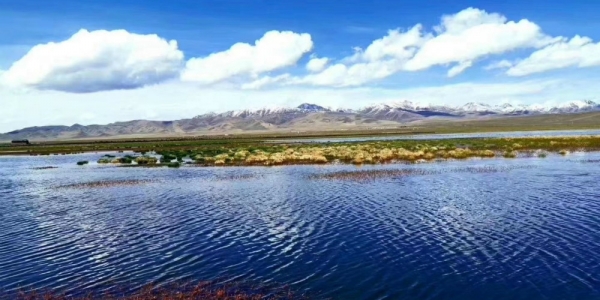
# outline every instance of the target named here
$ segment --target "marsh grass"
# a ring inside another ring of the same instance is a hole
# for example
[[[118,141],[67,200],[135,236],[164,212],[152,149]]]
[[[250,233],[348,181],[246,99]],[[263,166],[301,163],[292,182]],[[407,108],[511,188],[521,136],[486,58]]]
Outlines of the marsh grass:
[[[322,174],[314,174],[309,176],[309,179],[318,180],[344,180],[364,182],[385,178],[393,178],[414,176],[435,175],[450,173],[470,173],[474,174],[485,173],[490,173],[507,172],[516,169],[526,169],[533,168],[536,166],[528,165],[524,165],[522,166],[489,166],[475,167],[453,168],[433,170],[415,169],[399,169],[377,170],[340,171]]]
[[[53,166],[45,166],[43,167],[34,167],[29,169],[34,170],[43,170],[52,169],[56,169],[59,167]]]
[[[128,300],[220,300],[283,300],[310,299],[305,295],[293,292],[289,287],[285,286],[263,285],[244,283],[230,283],[220,284],[206,281],[195,284],[183,283],[174,283],[159,287],[152,285],[147,285],[141,288],[130,291],[124,291],[116,289],[100,293],[89,293],[79,296],[75,296],[57,292],[47,291],[40,292],[36,291],[21,291],[16,293],[16,295],[8,295],[10,299],[27,300]]]
[[[262,175],[254,174],[233,174],[229,175],[221,176],[216,176],[215,180],[222,181],[244,180],[262,178]]]
[[[587,159],[583,160],[571,160],[571,162],[584,163],[600,163],[600,159]]]
[[[135,161],[138,165],[153,165],[157,163],[158,161],[158,159],[154,157],[148,156],[140,156],[136,158]]]
[[[334,144],[288,145],[281,145],[277,147],[247,148],[238,148],[225,150],[213,156],[199,154],[194,157],[197,163],[207,166],[213,165],[218,166],[235,165],[240,166],[262,166],[314,164],[342,163],[359,165],[368,164],[379,164],[403,162],[419,162],[455,159],[459,160],[471,158],[491,158],[499,156],[507,158],[516,158],[522,153],[533,157],[535,152],[541,150],[562,153],[575,149],[600,150],[600,137],[578,137],[576,138],[556,138],[482,139],[435,140],[427,141],[383,141]]]
[[[56,188],[69,189],[77,189],[98,188],[106,188],[122,186],[127,186],[140,185],[155,182],[154,180],[108,180],[106,181],[99,181],[80,183],[65,185],[59,186]]]
[[[362,165],[407,162],[411,163],[446,160],[462,160],[472,158],[492,158],[496,157],[515,158],[520,156],[531,157],[536,156],[545,157],[540,151],[565,155],[573,151],[600,151],[600,136],[592,137],[512,138],[459,139],[443,140],[409,140],[353,142],[330,144],[277,144],[265,143],[243,144],[236,142],[200,145],[192,143],[177,144],[179,148],[171,144],[156,144],[152,151],[160,155],[160,164],[165,165],[175,161],[181,163],[186,159],[199,166],[265,166],[319,164],[347,164]],[[159,160],[153,156],[144,155],[133,157],[113,158],[101,157],[98,163],[128,164],[130,159],[140,165],[156,165]],[[140,154],[151,150],[140,150]]]

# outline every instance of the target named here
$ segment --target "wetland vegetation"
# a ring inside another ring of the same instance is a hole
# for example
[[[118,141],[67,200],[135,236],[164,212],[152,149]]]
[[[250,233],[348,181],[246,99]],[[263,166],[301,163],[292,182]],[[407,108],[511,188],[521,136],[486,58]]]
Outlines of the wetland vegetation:
[[[196,299],[213,300],[281,300],[308,299],[307,296],[293,292],[290,288],[285,286],[261,285],[233,282],[235,283],[214,283],[210,281],[204,281],[196,284],[184,283],[173,283],[162,286],[147,285],[132,291],[106,291],[102,293],[91,293],[79,296],[69,295],[52,291],[22,291],[8,296],[20,300],[121,300],[152,300],[156,299],[169,300],[191,300]]]
[[[600,151],[600,136],[588,136],[586,137],[535,137],[513,138],[474,138],[431,140],[403,140],[314,144],[284,143],[263,143],[258,141],[251,143],[241,143],[234,141],[227,143],[162,143],[154,144],[142,150],[134,150],[135,154],[127,154],[121,157],[107,153],[98,159],[97,164],[112,164],[125,167],[165,167],[177,168],[183,165],[208,166],[265,166],[338,163],[359,165],[368,164],[381,164],[395,162],[406,162],[410,163],[440,160],[495,157],[514,158],[523,156],[544,158],[551,153],[565,155],[575,151]]]
[[[311,179],[324,180],[338,180],[357,181],[362,182],[375,180],[383,178],[393,178],[413,176],[436,175],[448,173],[490,173],[507,172],[516,169],[528,169],[533,168],[536,166],[526,165],[520,166],[505,166],[501,167],[497,166],[470,167],[458,168],[438,169],[434,170],[427,169],[380,169],[368,170],[342,171],[317,174],[310,176]]]

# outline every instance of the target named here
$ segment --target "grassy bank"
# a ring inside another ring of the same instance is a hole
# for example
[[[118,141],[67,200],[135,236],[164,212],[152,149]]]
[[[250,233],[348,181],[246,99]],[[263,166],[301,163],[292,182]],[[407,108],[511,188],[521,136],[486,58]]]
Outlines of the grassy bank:
[[[152,149],[138,150],[136,155],[103,155],[96,163],[135,167],[154,167],[167,166],[176,168],[182,165],[211,166],[261,166],[338,163],[355,164],[377,164],[395,162],[410,162],[446,159],[465,159],[473,157],[498,157],[513,158],[524,155],[544,158],[549,152],[564,155],[574,151],[600,151],[600,136],[592,137],[550,137],[463,139],[383,141],[365,142],[353,142],[329,144],[289,144],[253,143],[243,144],[234,142],[222,144],[210,144],[158,145]]]

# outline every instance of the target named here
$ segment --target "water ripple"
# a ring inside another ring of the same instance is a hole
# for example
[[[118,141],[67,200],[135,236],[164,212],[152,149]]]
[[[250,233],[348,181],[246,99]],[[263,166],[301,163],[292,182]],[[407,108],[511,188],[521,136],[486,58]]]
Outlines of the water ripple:
[[[600,171],[593,162],[600,161],[600,154],[588,153],[576,161],[565,158],[471,160],[418,165],[350,166],[300,166],[240,168],[129,169],[73,166],[71,157],[0,158],[0,289],[11,291],[18,288],[56,288],[70,290],[102,290],[114,285],[140,286],[152,282],[163,284],[179,280],[223,279],[289,284],[295,289],[334,299],[392,299],[407,298],[430,299],[581,299],[600,298],[600,193],[598,186]],[[340,174],[349,178],[361,173],[373,175],[370,181],[338,180]],[[59,167],[55,169],[38,169],[50,165]]]

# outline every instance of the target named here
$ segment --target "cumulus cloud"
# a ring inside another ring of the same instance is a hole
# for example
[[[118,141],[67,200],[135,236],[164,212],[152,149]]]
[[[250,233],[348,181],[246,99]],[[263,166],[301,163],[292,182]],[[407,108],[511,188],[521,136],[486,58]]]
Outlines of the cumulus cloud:
[[[259,89],[263,87],[263,86],[270,85],[276,83],[284,82],[288,81],[291,77],[291,75],[286,73],[278,76],[265,76],[255,80],[249,83],[242,84],[241,88],[244,89]]]
[[[456,62],[465,69],[478,59],[491,55],[496,55],[522,48],[542,47],[555,40],[543,34],[540,27],[531,21],[524,19],[517,22],[509,21],[502,15],[473,8],[469,8],[453,15],[443,16],[440,25],[435,28],[437,35],[425,42],[412,59],[406,63],[405,69],[411,71],[423,70],[436,65],[444,65]],[[448,72],[449,76],[456,72]]]
[[[168,41],[154,34],[146,35],[130,33],[124,30],[105,31],[105,30],[89,31],[82,29],[65,41],[36,45],[23,57],[12,65],[0,78],[3,84],[15,87],[28,87],[46,90],[52,90],[81,93],[118,89],[131,89],[161,82],[177,76],[183,63],[184,54],[178,49],[177,41]]]
[[[372,42],[366,49],[356,48],[354,55],[345,58],[339,63],[331,65],[318,73],[310,74],[300,78],[292,78],[289,83],[294,84],[307,84],[311,85],[341,87],[357,86],[377,80],[385,78],[401,70],[406,61],[414,54],[416,50],[428,37],[422,35],[422,25],[417,25],[406,31],[401,31],[400,29],[390,30],[387,35]]]
[[[269,31],[253,43],[236,43],[226,50],[184,61],[184,54],[178,49],[176,41],[168,41],[156,35],[140,35],[121,30],[80,31],[65,41],[38,45],[4,72],[0,71],[0,86],[62,91],[80,93],[120,89],[133,89],[162,82],[172,78],[198,85],[254,90],[270,86],[288,87],[294,85],[344,88],[362,86],[389,77],[400,72],[416,72],[439,66],[446,68],[448,78],[458,76],[483,59],[521,49],[533,49],[533,53],[528,58],[512,61],[500,60],[486,66],[486,70],[505,69],[509,76],[520,76],[567,67],[584,67],[600,65],[600,46],[589,38],[577,36],[569,40],[562,37],[552,37],[544,34],[538,25],[526,19],[513,21],[500,14],[473,8],[468,8],[453,14],[442,16],[438,25],[428,30],[421,23],[402,29],[394,29],[362,48],[356,47],[352,55],[339,58],[311,56],[301,73],[284,69],[294,66],[314,48],[311,34],[286,31]]]
[[[534,52],[528,57],[518,62],[513,66],[507,70],[506,74],[512,76],[522,76],[557,69],[572,67],[577,67],[582,68],[596,66],[600,66],[600,43],[593,43],[592,39],[577,35],[569,40],[565,39],[541,49]]]
[[[211,84],[242,75],[256,77],[263,73],[295,65],[299,59],[312,50],[313,44],[310,34],[304,33],[300,34],[289,31],[269,31],[253,45],[245,43],[236,43],[228,50],[211,54],[205,57],[193,58],[188,61],[184,70],[181,75],[181,80],[207,84]]]
[[[413,56],[418,48],[422,46],[424,42],[431,38],[430,34],[423,34],[423,25],[417,24],[407,31],[405,32],[401,31],[400,29],[390,30],[387,35],[374,41],[363,51],[358,52],[354,59],[358,58],[370,62],[377,61],[388,58],[393,58],[399,60],[407,60]]]
[[[512,67],[514,65],[511,61],[507,60],[499,60],[501,61],[496,61],[484,67],[485,70],[504,69]]]
[[[449,77],[454,77],[465,71],[468,68],[472,66],[473,62],[471,61],[465,61],[467,62],[462,62],[456,65],[450,69],[448,70],[447,75]]]
[[[543,47],[559,40],[544,34],[538,25],[525,19],[518,21],[508,21],[506,17],[497,13],[489,13],[483,10],[472,8],[468,8],[455,14],[443,16],[439,25],[434,27],[432,32],[427,32],[420,23],[406,30],[396,29],[388,31],[387,35],[374,41],[364,49],[356,48],[354,54],[324,68],[320,71],[314,71],[303,76],[289,77],[285,80],[265,81],[264,85],[276,83],[340,87],[358,86],[388,77],[399,72],[420,71],[439,65],[446,66],[454,65],[446,72],[448,77],[457,76],[475,64],[477,60],[490,56],[502,54],[518,49]]]
[[[329,59],[325,57],[320,58],[316,57],[312,57],[309,61],[306,66],[306,69],[310,72],[319,72],[323,70],[326,66],[329,61]]]
[[[319,73],[314,74],[310,74],[300,78],[291,78],[289,84],[306,84],[320,86],[343,87],[357,86],[379,79],[385,78],[397,72],[399,64],[395,64],[391,58],[390,60],[358,63],[348,66],[341,63],[335,64],[330,66]]]

